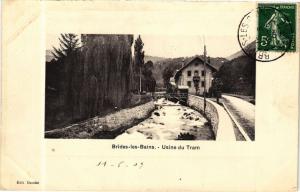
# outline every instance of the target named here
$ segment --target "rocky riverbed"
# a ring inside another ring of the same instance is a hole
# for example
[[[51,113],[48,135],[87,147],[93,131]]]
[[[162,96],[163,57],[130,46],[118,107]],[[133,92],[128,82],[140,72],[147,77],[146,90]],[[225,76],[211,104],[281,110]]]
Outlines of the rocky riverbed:
[[[210,125],[208,121],[197,111],[185,106],[183,106],[177,103],[174,103],[165,99],[160,99],[155,102],[156,106],[156,110],[154,110],[149,118],[134,126],[128,129],[122,134],[116,137],[116,139],[124,140],[131,139],[152,139],[159,140],[157,139],[166,140],[210,140],[215,139]]]

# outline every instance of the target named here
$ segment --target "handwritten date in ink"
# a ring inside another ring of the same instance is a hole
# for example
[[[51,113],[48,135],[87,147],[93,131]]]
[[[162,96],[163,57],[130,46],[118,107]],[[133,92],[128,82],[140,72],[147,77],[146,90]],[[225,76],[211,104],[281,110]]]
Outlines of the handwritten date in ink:
[[[142,169],[144,165],[144,162],[134,162],[118,161],[113,162],[107,161],[99,161],[96,166],[98,167],[109,168],[109,167],[114,168],[129,168],[134,167],[132,168]]]

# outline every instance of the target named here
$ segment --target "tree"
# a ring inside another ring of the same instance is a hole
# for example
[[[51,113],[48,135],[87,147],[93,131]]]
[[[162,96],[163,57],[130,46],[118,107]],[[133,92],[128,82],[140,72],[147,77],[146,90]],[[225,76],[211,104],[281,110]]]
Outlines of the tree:
[[[64,58],[77,50],[78,50],[79,46],[79,40],[77,36],[77,35],[69,33],[70,34],[61,34],[59,38],[59,42],[60,42],[59,48],[57,48],[53,47],[52,55],[53,55],[56,60],[58,60]]]
[[[142,68],[144,64],[144,53],[143,48],[144,44],[141,39],[140,34],[137,39],[136,38],[134,47],[135,63],[135,72],[139,74],[139,90],[141,93],[142,85]]]
[[[221,79],[222,78],[215,77],[212,82],[212,88],[211,86],[212,91],[215,96],[217,100],[217,103],[219,103],[219,99],[221,96],[222,89],[223,83]]]
[[[56,81],[56,85],[58,92],[57,98],[60,102],[60,109],[66,117],[73,119],[73,115],[75,114],[73,110],[75,101],[79,97],[75,94],[78,94],[78,90],[80,86],[78,82],[81,77],[78,75],[81,67],[79,59],[80,58],[79,45],[79,39],[77,35],[73,34],[60,34],[59,39],[58,37],[59,43],[59,47],[53,47],[52,55],[54,56],[54,60],[55,70],[50,71],[46,71],[46,76],[57,79]]]
[[[164,86],[167,87],[168,87],[170,79],[173,75],[173,70],[168,66],[163,70],[162,74],[164,82]]]
[[[152,61],[147,61],[143,66],[143,68],[142,73],[145,78],[151,77],[152,76],[152,72],[153,68],[154,68],[153,63]]]
[[[154,92],[155,90],[156,82],[152,75],[153,74],[152,71],[154,67],[154,65],[152,61],[147,61],[143,66],[142,72],[143,76],[143,83],[142,90],[144,90],[148,92]]]
[[[254,96],[255,94],[255,72],[256,70],[255,61],[250,58],[246,56],[241,56],[239,57],[234,59],[223,64],[223,65],[216,74],[216,77],[220,78],[223,83],[222,90],[222,92],[228,93],[232,93],[248,95]]]

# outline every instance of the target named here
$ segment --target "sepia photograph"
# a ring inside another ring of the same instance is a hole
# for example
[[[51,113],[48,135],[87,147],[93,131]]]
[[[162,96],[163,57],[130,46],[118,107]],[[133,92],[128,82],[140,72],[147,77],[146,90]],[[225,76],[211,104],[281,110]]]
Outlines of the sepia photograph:
[[[47,35],[45,98],[45,138],[115,139],[120,140],[150,139],[157,140],[216,140],[239,141],[255,141],[255,60],[245,54],[243,50],[255,55],[256,45],[254,41],[245,47],[238,46],[237,39],[219,36],[211,36],[191,35],[187,36],[128,34],[82,34],[62,33]]]
[[[300,14],[299,3],[286,2],[281,3],[246,1],[106,1],[32,1],[14,0],[4,2],[2,39],[2,89],[0,143],[0,190],[83,191],[126,191],[131,192],[174,191],[205,192],[294,191],[298,190],[299,112],[299,32]]]

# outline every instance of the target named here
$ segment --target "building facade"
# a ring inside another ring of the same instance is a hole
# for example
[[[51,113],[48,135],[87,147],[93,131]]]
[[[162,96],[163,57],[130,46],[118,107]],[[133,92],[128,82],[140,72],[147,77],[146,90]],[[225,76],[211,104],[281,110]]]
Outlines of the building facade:
[[[196,57],[184,64],[184,66],[177,71],[174,77],[175,78],[175,82],[177,86],[188,86],[189,88],[189,93],[194,94],[198,94],[203,95],[204,91],[208,92],[210,87],[212,86],[213,74],[218,70],[209,63],[206,63],[206,76],[205,74],[204,63],[203,59],[199,57]]]

